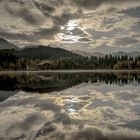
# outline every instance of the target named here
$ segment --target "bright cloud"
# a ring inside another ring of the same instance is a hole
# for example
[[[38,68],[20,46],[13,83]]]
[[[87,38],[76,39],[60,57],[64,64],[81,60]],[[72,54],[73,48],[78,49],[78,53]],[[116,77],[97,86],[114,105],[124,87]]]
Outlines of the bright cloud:
[[[56,46],[60,46],[64,48],[68,46],[74,51],[74,47],[71,48],[70,44],[75,45],[75,49],[83,49],[83,45],[85,45],[85,51],[103,51],[107,48],[115,48],[115,50],[125,50],[131,51],[135,50],[140,51],[139,45],[140,43],[139,33],[140,29],[140,0],[107,0],[57,0],[0,0],[0,37],[7,39],[16,44],[19,45],[25,46],[29,44],[41,44],[45,45],[52,44]],[[131,37],[132,34],[137,34],[137,37]],[[103,47],[105,49],[99,49]]]

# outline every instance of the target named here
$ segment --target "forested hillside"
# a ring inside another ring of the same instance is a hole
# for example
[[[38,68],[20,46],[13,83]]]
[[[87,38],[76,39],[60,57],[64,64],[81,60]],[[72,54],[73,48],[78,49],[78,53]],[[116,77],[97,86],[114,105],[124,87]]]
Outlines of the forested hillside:
[[[50,47],[46,49],[45,48],[33,49],[28,49],[20,51],[14,50],[0,50],[0,70],[23,70],[32,69],[36,70],[59,69],[140,69],[140,56],[135,57],[121,56],[106,55],[105,57],[98,57],[94,56],[88,57],[83,57],[67,51],[59,49],[55,49]],[[51,61],[50,63],[48,62]]]
[[[23,49],[17,53],[17,56],[21,58],[34,59],[38,59],[42,60],[49,59],[56,59],[72,57],[74,58],[76,57],[80,57],[80,55],[73,53],[64,49],[58,48],[53,48],[49,46],[38,46],[36,47],[28,48],[28,47],[24,49]]]

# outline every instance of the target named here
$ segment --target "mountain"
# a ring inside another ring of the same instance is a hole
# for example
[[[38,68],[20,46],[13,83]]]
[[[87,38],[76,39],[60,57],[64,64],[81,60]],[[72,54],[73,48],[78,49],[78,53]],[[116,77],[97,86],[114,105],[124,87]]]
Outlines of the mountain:
[[[123,56],[127,55],[129,57],[137,57],[139,55],[140,57],[140,52],[135,52],[137,51],[131,52],[125,52],[119,51],[121,52],[114,53],[110,55],[117,56]]]
[[[60,48],[53,48],[55,47],[37,45],[35,46],[36,45],[27,46],[22,49],[14,45],[6,40],[2,38],[0,38],[0,50],[18,50],[17,54],[20,58],[21,57],[33,59],[55,59],[59,58],[74,57],[83,57],[81,56],[88,57],[93,56],[100,57],[104,57],[105,55],[105,54],[98,52],[89,52],[78,50],[70,51]],[[135,51],[133,52],[127,52],[119,51],[121,52],[116,52],[111,54],[111,55],[116,56],[123,56],[127,55],[129,57],[135,57],[139,55],[140,57],[140,52]]]
[[[105,55],[105,54],[98,52],[89,52],[77,50],[74,50],[76,51],[72,51],[82,56],[88,57],[93,56],[100,57],[104,57]]]
[[[0,38],[0,50],[9,50],[11,53],[12,53],[16,54],[19,58],[40,59],[40,60],[47,59],[53,59],[73,57],[73,58],[76,57],[83,57],[75,53],[73,53],[64,49],[60,48],[55,48],[48,46],[42,46],[40,45],[36,46],[30,45],[32,46],[27,46],[22,49],[20,49],[20,48],[16,46],[4,39]],[[11,52],[10,50],[12,50],[15,52]]]
[[[10,43],[4,39],[2,38],[0,38],[0,50],[9,49],[7,50],[15,49],[13,50],[18,50],[20,49],[16,46]]]
[[[30,46],[26,47],[22,49],[21,50],[18,54],[20,58],[21,57],[32,59],[42,59],[40,60],[47,59],[53,59],[64,58],[68,57],[66,58],[74,57],[72,58],[77,57],[83,57],[77,54],[66,50],[61,48],[55,48],[48,46],[34,46],[28,47]]]
[[[100,57],[104,57],[106,54],[99,52],[89,52],[77,50],[74,50],[76,51],[72,51],[82,56],[88,57],[93,56]],[[129,57],[137,57],[139,55],[140,57],[140,52],[135,51],[133,52],[128,52],[118,51],[120,52],[116,52],[108,55],[119,56],[123,56],[127,55]]]

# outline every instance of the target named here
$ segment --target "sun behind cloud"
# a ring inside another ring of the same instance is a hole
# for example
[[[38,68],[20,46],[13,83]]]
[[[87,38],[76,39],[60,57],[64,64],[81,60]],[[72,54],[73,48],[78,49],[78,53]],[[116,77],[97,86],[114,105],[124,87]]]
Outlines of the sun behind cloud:
[[[68,45],[70,50],[74,50],[79,49],[85,51],[99,51],[105,53],[107,53],[106,49],[111,51],[122,51],[120,50],[129,51],[133,51],[135,50],[140,51],[139,45],[140,43],[140,22],[140,0],[116,0],[118,1],[110,0],[72,0],[25,0],[11,0],[7,1],[3,0],[0,3],[0,37],[7,39],[13,43],[20,46],[25,46],[29,44],[34,44],[51,45],[58,46],[64,48]]]

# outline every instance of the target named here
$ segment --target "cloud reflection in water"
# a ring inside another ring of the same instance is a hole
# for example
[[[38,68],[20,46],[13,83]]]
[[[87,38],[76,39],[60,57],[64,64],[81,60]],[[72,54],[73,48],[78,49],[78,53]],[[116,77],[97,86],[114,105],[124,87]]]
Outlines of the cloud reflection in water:
[[[140,120],[140,109],[139,111],[140,103],[139,105],[140,97],[140,86],[127,85],[123,86],[102,84],[83,83],[61,91],[56,91],[51,93],[41,94],[34,94],[27,92],[19,92],[13,96],[4,101],[0,103],[0,138],[5,140],[9,140],[13,139],[18,140],[43,140],[47,139],[52,140],[112,140],[139,140],[140,138],[139,132],[140,130],[139,124]]]

